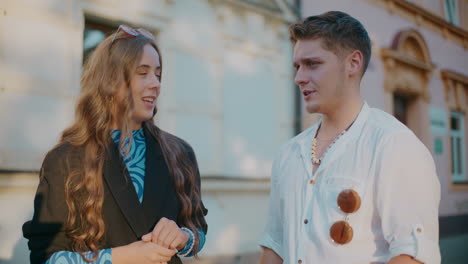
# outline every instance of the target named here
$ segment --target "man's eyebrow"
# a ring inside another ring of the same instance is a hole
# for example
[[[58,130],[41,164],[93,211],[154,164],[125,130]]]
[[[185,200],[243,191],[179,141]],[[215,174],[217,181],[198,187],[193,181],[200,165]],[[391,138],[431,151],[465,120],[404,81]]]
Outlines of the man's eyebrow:
[[[305,57],[298,59],[292,63],[295,68],[298,64],[298,62],[303,62],[301,63],[317,60],[321,60],[320,57],[316,57],[315,56],[311,57]]]

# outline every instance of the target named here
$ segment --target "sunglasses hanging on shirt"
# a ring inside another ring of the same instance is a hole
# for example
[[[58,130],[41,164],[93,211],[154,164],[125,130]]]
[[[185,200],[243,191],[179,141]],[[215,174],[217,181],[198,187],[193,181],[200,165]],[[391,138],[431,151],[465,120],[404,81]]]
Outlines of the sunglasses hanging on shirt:
[[[338,207],[346,214],[344,220],[338,221],[333,224],[330,229],[330,236],[333,241],[338,244],[343,245],[348,243],[352,240],[353,236],[353,229],[348,222],[348,215],[355,212],[360,208],[361,204],[361,199],[358,193],[354,190],[350,189],[346,189],[341,192],[338,196],[337,201]]]

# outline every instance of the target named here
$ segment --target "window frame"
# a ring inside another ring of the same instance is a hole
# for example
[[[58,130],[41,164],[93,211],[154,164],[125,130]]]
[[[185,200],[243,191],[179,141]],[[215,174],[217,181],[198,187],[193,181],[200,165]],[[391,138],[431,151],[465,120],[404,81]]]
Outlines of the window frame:
[[[408,126],[409,113],[409,109],[411,101],[409,97],[401,94],[399,93],[393,93],[393,116],[406,126]],[[402,108],[397,108],[397,106],[399,106]]]
[[[444,0],[443,2],[444,6],[444,10],[445,20],[449,23],[456,26],[461,26],[460,6],[459,1],[457,0]],[[453,5],[453,14],[450,14],[449,3],[452,3]]]
[[[104,35],[106,37],[107,37],[115,31],[118,27],[118,24],[116,27],[115,23],[99,21],[100,20],[90,19],[85,17],[85,21],[83,29],[83,36],[82,40],[84,45],[85,37],[85,33],[86,29],[97,30],[101,31]],[[85,53],[84,47],[83,45],[82,56],[82,63],[84,64],[88,58],[92,53],[95,50],[96,46]]]
[[[466,165],[465,130],[465,126],[464,122],[465,117],[462,112],[454,111],[450,111],[450,136],[451,162],[451,166],[450,164],[452,181],[454,183],[468,183],[468,178],[466,174]],[[453,118],[458,119],[460,130],[453,130],[451,124]],[[458,152],[458,149],[454,149],[455,143],[458,138],[460,141],[460,146],[457,146],[461,148]],[[458,156],[460,152],[461,157]],[[458,160],[460,162],[458,165]]]

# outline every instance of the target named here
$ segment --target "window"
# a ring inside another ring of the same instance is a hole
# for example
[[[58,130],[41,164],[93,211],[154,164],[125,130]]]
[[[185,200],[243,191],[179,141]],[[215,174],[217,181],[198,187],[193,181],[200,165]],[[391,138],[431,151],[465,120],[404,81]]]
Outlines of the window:
[[[450,118],[450,141],[452,156],[451,170],[452,174],[452,179],[454,183],[468,183],[468,177],[466,176],[465,151],[466,151],[464,137],[464,115],[459,112],[452,111]]]
[[[460,2],[460,8],[459,6],[460,14],[460,25],[463,29],[468,30],[468,0],[464,0]]]
[[[95,23],[88,21],[85,22],[85,27],[83,35],[83,61],[84,63],[97,46],[99,44],[104,40],[107,35],[116,30],[117,27],[113,26]]]
[[[393,99],[394,104],[393,108],[394,110],[394,115],[399,121],[407,126],[408,126],[408,98],[407,98],[403,96],[394,94],[394,101]]]
[[[445,16],[447,21],[452,24],[455,25],[459,26],[460,24],[459,13],[458,0],[444,0],[444,2]]]

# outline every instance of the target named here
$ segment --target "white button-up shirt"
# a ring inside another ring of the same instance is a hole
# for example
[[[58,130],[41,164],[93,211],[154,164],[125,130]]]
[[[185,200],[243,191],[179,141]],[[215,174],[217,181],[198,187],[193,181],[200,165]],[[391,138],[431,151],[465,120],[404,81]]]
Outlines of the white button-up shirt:
[[[311,152],[311,142],[319,126],[319,122],[294,138],[283,147],[273,164],[271,179],[271,188],[268,218],[264,236],[260,244],[275,251],[288,264],[298,263],[309,264],[325,263],[338,264],[386,263],[393,257],[402,254],[407,254],[426,264],[441,263],[438,241],[438,208],[440,200],[440,185],[433,160],[429,151],[411,131],[392,116],[380,110],[371,108],[365,103],[351,128],[331,146],[315,173],[312,173]],[[353,230],[354,236],[348,244],[342,245],[335,244],[330,237],[330,228],[335,222],[344,220],[346,216],[337,205],[338,194],[345,189],[354,189],[361,197],[361,206],[356,212],[347,215],[347,220]]]

